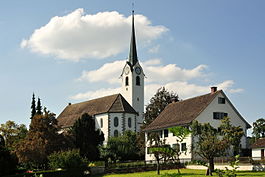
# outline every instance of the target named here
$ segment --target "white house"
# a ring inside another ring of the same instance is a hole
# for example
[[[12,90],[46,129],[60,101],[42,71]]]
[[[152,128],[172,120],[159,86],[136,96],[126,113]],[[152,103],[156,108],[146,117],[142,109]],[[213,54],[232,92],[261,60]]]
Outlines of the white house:
[[[62,112],[58,117],[58,125],[64,129],[72,127],[76,120],[80,118],[82,114],[87,113],[94,117],[96,121],[96,128],[99,128],[104,133],[105,139],[105,144],[109,136],[117,136],[122,133],[126,130],[131,130],[136,132],[140,132],[140,127],[143,122],[144,110],[144,73],[137,56],[136,41],[134,23],[134,11],[132,17],[132,30],[129,56],[128,60],[122,70],[121,78],[122,82],[122,93],[120,94],[112,95],[95,99],[75,104],[69,104]]]
[[[264,160],[265,158],[265,138],[261,138],[257,140],[256,141],[253,145],[252,143],[252,147],[251,145],[252,148],[252,159],[255,160]]]
[[[191,125],[192,121],[196,120],[200,123],[209,123],[215,128],[219,127],[222,118],[229,116],[232,125],[242,127],[244,134],[241,140],[241,145],[240,143],[242,149],[246,148],[247,142],[247,129],[251,127],[247,121],[242,117],[222,90],[217,91],[217,87],[212,87],[210,93],[181,101],[169,104],[155,120],[145,128],[146,146],[146,152],[145,157],[146,161],[155,160],[154,156],[148,153],[148,148],[150,144],[147,140],[148,133],[154,131],[160,131],[160,137],[166,141],[166,144],[170,145],[171,147],[176,146],[176,138],[173,134],[168,131],[168,128],[176,126],[186,126]],[[179,146],[182,151],[187,150],[186,153],[182,153],[180,157],[181,159],[190,160],[194,159],[196,156],[191,150],[192,145],[194,141],[194,138],[191,133]]]

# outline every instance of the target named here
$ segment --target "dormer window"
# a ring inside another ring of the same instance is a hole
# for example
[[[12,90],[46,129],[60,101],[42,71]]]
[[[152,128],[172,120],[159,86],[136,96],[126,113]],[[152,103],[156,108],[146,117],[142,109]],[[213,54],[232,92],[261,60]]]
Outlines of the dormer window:
[[[218,97],[218,104],[225,104],[225,98],[221,97]]]

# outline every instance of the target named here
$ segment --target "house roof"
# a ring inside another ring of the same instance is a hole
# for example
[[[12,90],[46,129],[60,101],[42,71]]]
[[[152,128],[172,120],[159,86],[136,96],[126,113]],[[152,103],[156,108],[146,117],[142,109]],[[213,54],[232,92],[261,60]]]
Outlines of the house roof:
[[[193,120],[197,118],[202,111],[208,106],[219,93],[222,93],[227,99],[232,106],[232,107],[242,120],[246,123],[248,128],[251,127],[244,119],[234,107],[228,98],[227,98],[222,90],[218,90],[218,91],[200,96],[199,96],[181,101],[169,104],[159,115],[155,120],[144,129],[144,131],[151,131],[175,126],[182,125],[190,124]]]
[[[78,118],[80,118],[82,114],[87,113],[93,116],[98,114],[107,113],[124,113],[122,112],[137,114],[137,113],[121,94],[114,94],[116,95],[112,95],[99,98],[79,103],[68,105],[58,117],[57,119],[58,121],[58,125],[64,128],[72,126]]]
[[[254,144],[253,143],[251,147],[254,148],[265,148],[265,138],[259,138],[261,139],[257,139]]]

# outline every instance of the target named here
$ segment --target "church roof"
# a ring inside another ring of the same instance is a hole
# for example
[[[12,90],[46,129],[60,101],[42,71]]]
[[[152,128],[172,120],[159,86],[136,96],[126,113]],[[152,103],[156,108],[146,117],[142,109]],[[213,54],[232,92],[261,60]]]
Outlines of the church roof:
[[[82,114],[87,113],[93,116],[98,114],[107,113],[130,113],[137,114],[137,113],[121,94],[114,94],[116,95],[112,95],[99,98],[79,103],[68,105],[58,117],[57,119],[58,121],[58,125],[64,128],[72,126],[75,122],[76,120],[80,118]]]
[[[257,139],[254,144],[253,143],[251,147],[254,148],[264,148],[265,146],[265,138],[259,138],[261,139]]]
[[[189,124],[198,117],[201,112],[210,104],[219,93],[223,93],[223,95],[227,98],[228,102],[230,102],[231,103],[227,97],[225,95],[222,90],[220,90],[213,93],[211,93],[181,101],[172,103],[167,106],[152,123],[147,126],[144,130],[145,131],[152,131],[154,130],[167,128],[180,125],[185,125]],[[247,125],[248,128],[252,127],[244,120],[244,119],[234,107],[232,104],[231,105],[235,111],[239,116]]]

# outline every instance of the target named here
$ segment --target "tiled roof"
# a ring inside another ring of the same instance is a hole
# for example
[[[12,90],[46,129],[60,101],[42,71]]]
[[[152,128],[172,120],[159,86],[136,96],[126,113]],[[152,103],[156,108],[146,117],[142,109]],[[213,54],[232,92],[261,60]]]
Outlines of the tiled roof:
[[[95,99],[75,104],[68,105],[58,117],[57,119],[58,121],[58,125],[62,127],[63,128],[72,126],[78,118],[80,118],[82,114],[87,113],[93,116],[98,114],[105,113],[124,113],[122,112],[137,114],[136,112],[121,94],[114,94],[116,95],[112,95]]]
[[[261,138],[257,140],[256,140],[254,144],[253,143],[251,147],[254,148],[265,148],[265,138]]]
[[[212,101],[221,91],[216,91],[215,93],[211,94],[211,93],[204,95],[177,102],[169,104],[159,115],[155,120],[144,129],[144,131],[151,131],[153,130],[166,128],[179,125],[183,125],[191,123]]]

